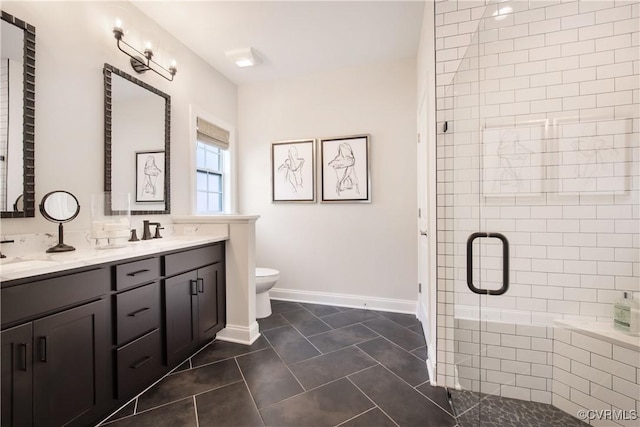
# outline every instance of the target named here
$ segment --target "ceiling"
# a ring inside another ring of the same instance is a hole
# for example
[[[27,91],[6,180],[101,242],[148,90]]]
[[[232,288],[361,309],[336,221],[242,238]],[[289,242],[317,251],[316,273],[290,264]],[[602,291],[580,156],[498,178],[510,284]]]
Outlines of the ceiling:
[[[229,79],[238,85],[303,75],[327,70],[406,58],[415,58],[418,47],[424,1],[186,1],[153,1],[131,0],[140,10],[159,24]],[[253,47],[263,63],[253,67],[239,68],[225,56],[225,51]]]

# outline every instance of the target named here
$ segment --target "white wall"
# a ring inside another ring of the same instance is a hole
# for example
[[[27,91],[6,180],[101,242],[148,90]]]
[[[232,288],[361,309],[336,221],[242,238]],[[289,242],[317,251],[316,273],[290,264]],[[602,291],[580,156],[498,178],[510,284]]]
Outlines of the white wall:
[[[257,224],[256,265],[278,268],[282,274],[277,288],[301,291],[321,292],[415,301],[417,293],[416,229],[417,225],[416,180],[416,62],[412,59],[339,70],[273,82],[241,86],[238,91],[239,106],[240,212],[262,215]],[[271,204],[270,148],[273,141],[361,134],[370,133],[371,139],[372,204]]]
[[[89,228],[90,194],[103,191],[103,64],[108,63],[130,74],[135,74],[129,64],[129,58],[117,49],[112,29],[116,17],[122,18],[128,31],[126,38],[134,46],[142,48],[142,33],[154,33],[161,42],[156,59],[168,65],[168,52],[178,60],[178,72],[173,82],[169,82],[150,72],[136,77],[172,96],[171,125],[171,209],[174,214],[190,214],[189,135],[189,104],[193,103],[215,116],[235,125],[237,109],[236,86],[216,71],[127,2],[16,2],[2,1],[2,9],[36,26],[36,130],[35,136],[36,174],[35,179],[37,204],[48,191],[63,189],[74,193],[79,199],[81,210],[80,216],[66,226],[67,229],[84,230]],[[36,219],[2,219],[2,235],[54,231],[55,226],[43,219],[36,208]],[[157,218],[163,222],[169,222],[169,216]]]

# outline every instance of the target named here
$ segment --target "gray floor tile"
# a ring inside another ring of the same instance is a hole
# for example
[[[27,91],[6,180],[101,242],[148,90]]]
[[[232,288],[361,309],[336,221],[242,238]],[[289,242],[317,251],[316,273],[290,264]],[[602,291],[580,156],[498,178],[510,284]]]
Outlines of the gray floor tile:
[[[397,323],[402,326],[407,327],[414,325],[419,324],[419,321],[414,314],[409,314],[399,313],[380,311],[375,311],[380,315],[384,317]]]
[[[339,329],[335,329],[324,333],[312,336],[308,338],[318,349],[324,353],[330,352],[341,348],[366,341],[378,337],[379,335],[364,326],[360,324],[356,324],[345,327]]]
[[[419,391],[448,412],[453,415],[454,414],[449,402],[448,397],[447,389],[443,387],[433,386],[429,384],[424,384],[416,388]]]
[[[273,349],[267,349],[239,357],[238,356],[237,361],[241,369],[245,379],[258,408],[264,407],[295,395],[304,391],[298,382],[278,356]]]
[[[448,427],[456,425],[456,421],[453,417],[398,378],[383,367],[379,365],[347,377],[370,398],[389,416],[400,426],[421,427]]]
[[[429,379],[426,363],[404,350],[381,337],[358,345],[358,347],[390,370],[412,386],[416,386],[423,383]]]
[[[245,345],[223,341],[214,341],[194,356],[191,359],[194,368],[195,367],[241,355],[269,347],[268,343],[264,337],[260,336],[252,345]]]
[[[424,361],[426,361],[428,357],[427,348],[426,346],[423,346],[410,352],[412,353],[412,354]]]
[[[299,309],[303,308],[301,304],[296,302],[280,301],[275,300],[271,300],[272,314],[277,314],[289,311],[299,310]]]
[[[180,372],[166,377],[138,398],[138,409],[139,411],[151,408],[189,396],[243,380],[236,364],[235,360],[231,359]]]
[[[256,427],[264,425],[261,417],[249,392],[244,382],[239,382],[196,396],[196,403],[199,425],[206,426],[224,425],[226,427]]]
[[[196,418],[196,413],[192,396],[188,398],[154,409],[140,413],[134,416],[124,418],[106,425],[110,427],[194,427],[197,425]]]
[[[362,351],[354,347],[349,347],[344,349],[340,350],[304,361],[290,366],[290,369],[306,390],[325,384],[337,379],[374,365],[378,363]]]
[[[368,310],[354,309],[322,317],[323,321],[330,325],[334,329],[362,322],[380,317],[376,312]]]
[[[374,406],[352,383],[344,378],[334,382],[304,393],[269,407],[261,410],[262,416],[266,426],[289,427],[314,426],[312,427],[334,426],[355,416]]]
[[[106,420],[104,422],[102,425],[107,423],[112,422],[118,419],[129,416],[134,414],[136,402],[134,399],[133,401],[126,405],[122,408],[114,413]]]
[[[334,314],[340,312],[338,308],[330,306],[318,304],[304,303],[300,303],[303,307],[318,317],[322,317],[327,315]]]
[[[173,370],[171,374],[173,374],[186,370],[191,369],[191,365],[189,360],[187,360]]]
[[[269,341],[273,347],[287,364],[295,363],[316,356],[320,354],[318,350],[291,325],[265,331],[264,335]]]
[[[314,335],[320,333],[331,330],[331,328],[317,317],[305,309],[290,311],[281,314],[282,316],[302,334],[306,336]]]
[[[406,328],[424,337],[424,330],[421,323],[417,322],[419,323],[409,326]]]
[[[262,319],[257,319],[259,326],[260,333],[267,330],[282,326],[289,324],[289,323],[280,313],[276,313]]]
[[[373,330],[406,350],[410,351],[425,345],[425,341],[423,337],[383,317],[378,318],[362,323],[367,327]]]
[[[378,408],[374,408],[340,425],[340,427],[396,427],[396,424],[388,417]]]

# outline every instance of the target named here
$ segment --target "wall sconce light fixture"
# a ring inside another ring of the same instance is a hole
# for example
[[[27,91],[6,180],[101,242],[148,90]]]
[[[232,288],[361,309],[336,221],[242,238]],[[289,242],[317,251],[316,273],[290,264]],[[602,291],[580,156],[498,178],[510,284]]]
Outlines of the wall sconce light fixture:
[[[124,32],[121,20],[116,20],[113,30],[114,36],[117,41],[117,45],[120,50],[131,58],[130,61],[132,68],[139,74],[145,73],[148,69],[152,71],[166,79],[172,81],[177,71],[176,60],[172,61],[168,69],[164,67],[152,60],[153,52],[151,44],[147,43],[143,52],[139,51],[124,41]],[[125,45],[128,49],[133,51],[135,53],[131,53],[124,49],[121,45]]]

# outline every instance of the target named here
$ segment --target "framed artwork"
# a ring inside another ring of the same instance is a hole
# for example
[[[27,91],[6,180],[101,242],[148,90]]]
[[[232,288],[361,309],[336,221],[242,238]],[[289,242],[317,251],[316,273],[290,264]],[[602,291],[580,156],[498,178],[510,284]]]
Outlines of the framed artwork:
[[[323,203],[340,202],[371,202],[370,170],[369,135],[350,136],[321,139],[320,144],[321,170],[321,190]]]
[[[140,151],[135,153],[136,159],[136,202],[164,202],[165,188],[165,151]]]
[[[272,143],[271,152],[271,166],[272,202],[298,202],[315,203],[315,139],[300,140],[284,141]]]
[[[548,121],[544,119],[530,121],[507,125],[486,127],[482,129],[482,192],[485,198],[490,197],[508,197],[541,196],[545,191],[545,143],[548,131]]]

